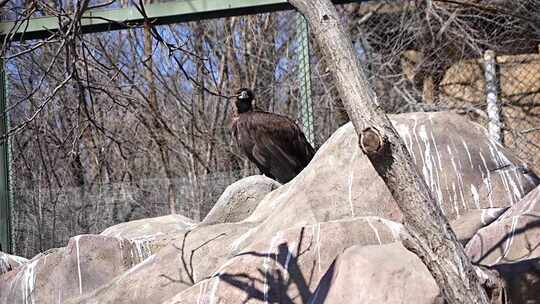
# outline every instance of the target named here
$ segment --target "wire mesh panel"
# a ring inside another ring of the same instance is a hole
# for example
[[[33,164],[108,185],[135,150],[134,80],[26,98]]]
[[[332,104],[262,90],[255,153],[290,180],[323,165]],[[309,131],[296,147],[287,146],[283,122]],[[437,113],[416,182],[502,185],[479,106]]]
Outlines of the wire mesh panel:
[[[487,126],[486,84],[483,57],[484,51],[491,50],[496,54],[496,76],[498,84],[498,102],[501,106],[503,129],[503,143],[510,148],[533,169],[539,170],[539,126],[540,101],[538,96],[540,68],[538,62],[540,38],[540,3],[536,1],[508,1],[468,3],[448,3],[440,1],[374,1],[361,4],[353,4],[341,7],[342,17],[349,26],[351,37],[382,105],[388,113],[396,113],[416,111],[440,111],[449,110],[464,114]]]
[[[310,56],[308,23],[304,16],[297,14],[297,38],[299,46],[297,51],[298,57],[298,73],[300,81],[301,99],[300,98],[301,118],[304,132],[308,141],[314,146],[314,127],[313,123],[314,119],[313,114],[313,107],[311,95],[311,75]]]
[[[533,168],[538,169],[540,153],[538,126],[540,126],[540,120],[538,114],[540,110],[539,80],[538,76],[540,72],[539,54],[531,53],[527,54],[507,55],[496,55],[496,61],[498,85],[498,102],[502,111],[503,133],[503,143],[510,148]],[[443,83],[444,100],[448,106],[461,109],[472,114],[480,123],[487,124],[488,118],[484,112],[486,105],[486,84],[482,59],[473,59],[460,62],[449,68]]]

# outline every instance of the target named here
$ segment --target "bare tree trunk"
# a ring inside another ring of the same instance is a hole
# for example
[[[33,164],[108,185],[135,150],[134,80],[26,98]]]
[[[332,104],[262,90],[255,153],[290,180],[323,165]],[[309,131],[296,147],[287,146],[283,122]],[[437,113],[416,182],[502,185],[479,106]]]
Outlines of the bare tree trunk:
[[[336,81],[338,90],[358,134],[360,147],[366,153],[373,165],[388,187],[404,216],[404,224],[409,234],[405,243],[420,257],[435,279],[448,303],[490,303],[470,262],[441,210],[436,204],[425,182],[420,176],[403,142],[380,106],[374,93],[371,89],[348,35],[344,30],[334,6],[329,0],[289,0],[289,2],[305,15],[325,57]]]
[[[160,112],[158,104],[153,64],[153,39],[150,27],[148,26],[144,28],[144,49],[146,64],[146,77],[149,84],[149,94],[148,99],[151,115],[153,116],[151,120],[153,122],[151,128],[155,128],[154,139],[158,147],[166,178],[167,196],[170,214],[176,214],[176,191],[171,168],[169,156],[169,149],[163,126],[160,120]],[[148,0],[147,3],[151,4],[154,0]]]
[[[198,86],[195,90],[195,102],[191,104],[194,105],[193,112],[193,121],[195,127],[198,123],[202,128],[208,115],[208,110],[206,102],[205,89],[206,84],[204,75],[205,71],[205,64],[202,58],[204,55],[204,41],[205,29],[203,24],[198,24],[194,31],[194,51],[202,57],[198,59],[196,64],[197,70],[196,78],[197,80]],[[194,197],[197,205],[198,220],[202,220],[205,215],[205,208],[204,204],[207,203],[204,194],[199,191]],[[198,190],[203,187],[202,184],[204,177],[208,176],[208,172],[204,172],[199,171],[199,167],[195,161],[194,163],[193,170],[193,174],[197,176],[200,183],[197,186]],[[206,143],[195,135],[193,131],[193,147],[198,151],[200,146],[204,146]],[[203,156],[206,152],[210,152],[210,150],[200,151]]]

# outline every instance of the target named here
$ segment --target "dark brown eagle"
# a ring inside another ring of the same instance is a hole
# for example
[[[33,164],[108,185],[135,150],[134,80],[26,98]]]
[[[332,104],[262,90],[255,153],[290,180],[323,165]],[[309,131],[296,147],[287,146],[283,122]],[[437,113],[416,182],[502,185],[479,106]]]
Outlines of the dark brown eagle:
[[[315,154],[314,150],[299,127],[288,117],[272,113],[254,110],[252,102],[254,98],[253,91],[243,88],[236,93],[237,117],[232,125],[233,134],[239,147],[246,155],[259,169],[263,174],[284,184],[292,179],[307,166]]]

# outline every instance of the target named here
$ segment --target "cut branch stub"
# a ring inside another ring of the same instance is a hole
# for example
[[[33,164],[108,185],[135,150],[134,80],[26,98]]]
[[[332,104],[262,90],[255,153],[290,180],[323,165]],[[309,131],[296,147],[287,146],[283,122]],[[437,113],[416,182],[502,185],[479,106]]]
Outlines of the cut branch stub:
[[[362,130],[359,134],[359,145],[361,149],[368,157],[374,166],[376,170],[381,176],[385,176],[386,172],[393,161],[392,152],[390,148],[390,142],[384,132],[380,129],[376,127],[371,126]]]
[[[375,127],[368,127],[360,132],[359,137],[359,143],[362,150],[365,153],[370,157],[379,154],[383,151],[383,147],[386,141],[382,133]]]

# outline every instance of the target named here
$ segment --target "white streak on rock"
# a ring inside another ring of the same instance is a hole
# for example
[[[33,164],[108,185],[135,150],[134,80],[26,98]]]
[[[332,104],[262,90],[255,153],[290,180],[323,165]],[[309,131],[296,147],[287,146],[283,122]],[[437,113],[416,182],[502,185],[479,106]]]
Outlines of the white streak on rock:
[[[467,203],[466,199],[465,198],[465,185],[463,181],[463,174],[464,172],[461,160],[461,157],[458,157],[457,159],[458,171],[459,169],[458,180],[459,186],[461,190],[460,191],[463,206],[465,210],[469,209],[466,203]],[[452,144],[455,152],[458,153],[458,149],[453,139],[452,140]]]
[[[449,145],[447,145],[447,149],[450,157],[451,163],[455,173],[455,176],[457,180],[457,190],[454,182],[453,184],[453,188],[455,195],[455,205],[457,205],[457,201],[458,197],[460,197],[464,210],[468,209],[467,208],[464,197],[463,184],[462,175],[456,163],[453,151]],[[459,207],[455,206],[457,214],[458,216],[459,214],[458,208]]]
[[[413,158],[415,163],[417,162],[416,156],[414,152],[413,145],[412,136],[408,125],[404,124],[395,124],[395,127],[399,134],[402,138],[405,144],[407,149]]]
[[[211,277],[220,276],[223,272],[223,270],[234,262],[238,259],[242,257],[241,255],[238,255],[231,258],[221,265],[211,276]]]
[[[294,242],[289,246],[288,247],[288,252],[285,263],[284,265],[286,270],[288,271],[289,264],[292,257],[293,256],[296,244],[296,242]]]
[[[514,198],[516,203],[519,202],[522,197],[522,193],[520,190],[520,189],[516,183],[516,179],[515,179],[511,177],[511,172],[507,171],[508,172],[505,172],[506,177],[511,187]],[[512,170],[516,170],[514,167]],[[518,181],[519,179],[519,178],[517,179]]]
[[[206,284],[202,280],[200,287],[200,292],[198,298],[198,303],[204,304],[209,303],[213,304],[217,303],[217,299],[216,295],[220,281],[220,276],[222,275],[222,271],[228,266],[233,263],[236,259],[241,256],[236,256],[226,261],[224,264],[223,264],[211,275],[211,279],[208,280]],[[208,285],[212,284],[211,288],[207,293]]]
[[[237,251],[238,250],[240,245],[256,231],[256,229],[254,228],[252,228],[250,229],[239,237],[234,241],[231,244],[233,251]]]
[[[433,143],[436,153],[438,164],[439,170],[441,170],[442,172],[443,168],[442,167],[441,156],[439,152],[437,143],[434,137],[433,131],[430,132],[431,139],[433,142]]]
[[[494,265],[498,263],[504,258],[508,255],[511,246],[513,242],[518,222],[519,222],[519,216],[513,216],[512,219],[510,231],[510,236],[506,239],[505,244],[505,248],[504,246],[503,252],[492,265]]]
[[[415,118],[413,118],[414,122],[414,126],[413,127],[412,132],[414,135],[417,145],[421,160],[423,165],[425,163],[424,156],[422,152],[423,149],[422,148],[418,139],[416,128],[417,128],[417,119]],[[413,149],[412,146],[411,144],[411,149]],[[418,162],[415,163],[418,165]]]
[[[490,208],[493,208],[492,188],[491,181],[491,177],[490,172],[485,159],[482,153],[480,151],[479,154],[482,160],[485,170],[486,174],[485,176],[482,170],[480,170],[480,171],[482,175],[483,182],[486,187]]]
[[[520,198],[522,197],[525,192],[521,179],[521,177],[518,173],[519,170],[516,168],[515,167],[512,171],[512,174],[513,172],[515,179],[513,180],[517,181],[517,183],[519,187]]]
[[[217,302],[217,298],[216,296],[218,288],[220,281],[220,274],[212,278],[212,286],[209,293],[209,304],[216,304]]]
[[[21,286],[21,291],[23,299],[22,298],[22,303],[35,303],[33,294],[35,290],[36,272],[36,267],[39,261],[39,258],[35,258],[35,259],[25,266],[24,270],[21,270],[17,275],[16,281],[22,279]]]
[[[516,173],[517,170],[516,165],[513,164],[504,153],[501,145],[490,138],[490,147],[492,146],[497,156],[500,166],[505,166],[510,165],[512,170],[504,170],[505,178],[507,182],[511,188],[514,199],[510,202],[519,202],[524,192],[521,184],[520,177]],[[512,177],[511,172],[513,170],[515,178]]]
[[[370,227],[374,233],[380,245],[382,245],[382,242],[380,237],[379,234],[378,230],[376,228],[372,223],[369,217],[366,217],[367,222]]]
[[[433,132],[428,138],[428,134],[425,125],[421,125],[419,132],[420,137],[423,142],[424,146],[424,159],[422,171],[424,179],[430,190],[434,194],[434,198],[442,209],[443,196],[440,187],[440,179],[437,168],[437,161],[434,156],[436,155],[440,158],[436,142],[433,136]],[[435,154],[432,150],[430,137],[433,143]]]
[[[317,225],[317,236],[316,243],[317,247],[318,263],[317,261],[319,273],[323,272],[322,271],[321,266],[321,253],[320,255],[321,249],[321,243],[320,239],[321,229],[321,225],[319,222]]]
[[[490,209],[482,209],[481,216],[481,222],[483,225],[484,227],[487,223],[485,216],[486,212]]]
[[[511,205],[513,204],[514,200],[511,193],[505,170],[500,170],[495,173],[499,176],[499,177],[505,189],[505,192]],[[499,168],[505,165],[500,159],[497,154],[494,150],[493,146],[488,141],[488,148],[491,155],[492,160],[495,161],[497,168]]]
[[[155,259],[156,255],[154,254],[132,267],[122,274],[119,278],[120,280],[131,274],[135,272],[143,266],[151,262]]]
[[[441,156],[438,149],[437,142],[436,142],[434,137],[433,132],[430,133],[431,137],[431,141],[432,140],[435,151],[436,158],[436,165],[438,162],[438,171],[436,166],[435,165],[436,185],[436,194],[437,202],[438,202],[441,209],[442,210],[443,209],[444,201],[444,197],[441,188],[441,180],[439,172],[443,172],[441,161]]]
[[[10,257],[12,261],[16,262],[18,265],[16,266],[20,266],[27,263],[29,261],[25,258],[13,255],[10,256]]]
[[[82,296],[82,278],[81,274],[80,255],[80,248],[79,243],[81,236],[79,235],[74,238],[75,240],[76,251],[77,261],[78,279],[79,287],[79,291]]]
[[[471,184],[470,187],[473,198],[473,200],[475,204],[476,208],[480,209],[481,207],[480,205],[479,194],[474,184]]]
[[[487,209],[482,209],[481,217],[481,221],[484,226],[490,223],[495,219],[499,220],[501,213],[502,215],[504,211],[508,209],[509,208],[489,208]]]
[[[457,201],[457,192],[456,188],[455,183],[452,183],[452,188],[453,194],[452,196],[453,206],[457,217],[459,217],[459,209]]]
[[[471,155],[467,144],[464,139],[460,137],[462,144],[466,151],[468,158],[471,169],[473,169],[473,164]]]
[[[13,269],[21,266],[27,263],[29,261],[26,259],[18,256],[5,254],[7,253],[0,252],[0,274],[7,272]]]
[[[394,240],[397,241],[401,240],[400,239],[400,234],[403,228],[402,224],[389,220],[382,218],[378,218],[377,220],[386,226],[390,231]]]
[[[353,217],[355,216],[354,211],[354,205],[352,199],[352,190],[354,175],[355,166],[354,165],[354,161],[358,153],[358,149],[354,149],[354,151],[350,161],[350,172],[348,184],[348,196],[351,214],[352,218]]]
[[[205,302],[202,298],[204,293],[205,293],[206,289],[206,281],[204,281],[199,284],[199,294],[197,298],[197,304],[203,304]],[[204,302],[201,302],[201,298],[203,301]]]
[[[149,237],[147,238],[140,238],[134,239],[130,241],[132,245],[131,248],[131,255],[135,257],[136,257],[137,262],[143,261],[144,260],[149,257],[152,253],[151,243],[154,239],[154,237]]]
[[[424,145],[424,156],[425,162],[424,160],[422,172],[426,183],[433,193],[434,188],[433,187],[434,183],[433,178],[433,163],[432,159],[430,143],[427,134],[425,126],[421,124],[419,132],[420,137]]]

